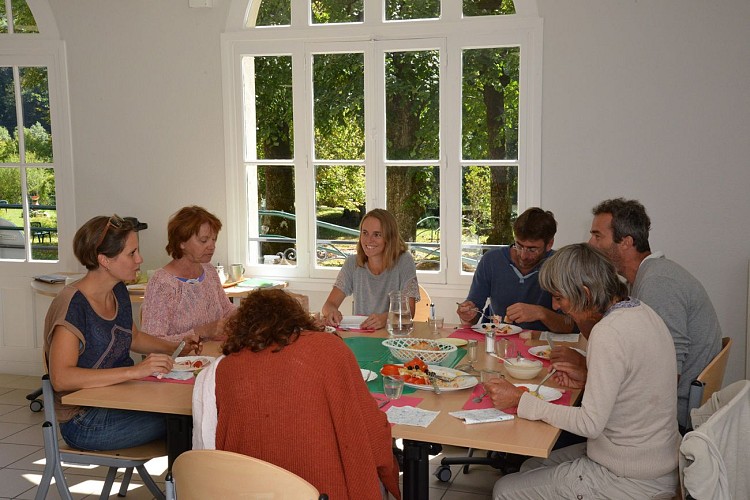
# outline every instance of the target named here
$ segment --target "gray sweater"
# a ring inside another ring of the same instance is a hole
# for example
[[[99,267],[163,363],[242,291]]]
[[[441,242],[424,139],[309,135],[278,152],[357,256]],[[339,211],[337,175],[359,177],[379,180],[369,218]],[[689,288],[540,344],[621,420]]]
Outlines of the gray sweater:
[[[687,427],[688,417],[687,409],[690,384],[705,367],[720,351],[722,334],[717,315],[705,290],[699,281],[678,264],[659,255],[653,254],[641,263],[631,290],[631,295],[647,304],[656,311],[666,324],[672,337],[676,351],[677,371],[680,377],[677,389],[678,401],[678,421],[683,427]]]
[[[348,256],[335,281],[334,287],[339,288],[346,296],[354,295],[354,315],[366,315],[387,312],[389,308],[389,298],[388,293],[392,291],[402,291],[407,296],[420,300],[415,264],[411,254],[407,251],[402,254],[394,266],[377,275],[372,273],[365,262],[365,267],[358,267],[356,263],[356,255]]]
[[[532,420],[542,420],[552,425],[587,438],[587,456],[619,476],[636,479],[655,479],[675,470],[678,465],[678,449],[680,441],[676,418],[676,396],[675,353],[673,343],[665,324],[651,308],[637,300],[617,303],[604,318],[594,326],[589,339],[587,359],[588,374],[581,406],[572,407],[547,403],[527,393],[523,394],[518,409],[518,416]]]

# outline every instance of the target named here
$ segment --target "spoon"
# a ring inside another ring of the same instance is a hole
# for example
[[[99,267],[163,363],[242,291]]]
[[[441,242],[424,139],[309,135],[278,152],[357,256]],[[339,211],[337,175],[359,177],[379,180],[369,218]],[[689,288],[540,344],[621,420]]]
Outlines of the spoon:
[[[486,388],[483,393],[480,395],[475,396],[472,400],[475,403],[481,403],[484,397],[488,394]]]

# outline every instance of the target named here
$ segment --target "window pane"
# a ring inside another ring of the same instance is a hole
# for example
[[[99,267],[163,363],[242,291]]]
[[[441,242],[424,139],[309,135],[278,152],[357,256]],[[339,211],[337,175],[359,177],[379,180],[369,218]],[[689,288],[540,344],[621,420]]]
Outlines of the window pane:
[[[23,209],[21,189],[20,168],[0,167],[0,259],[26,259],[25,248],[26,236],[24,230]]]
[[[363,22],[364,18],[363,6],[364,0],[312,0],[311,4],[312,20],[313,24],[332,23],[342,23]]]
[[[291,25],[291,15],[290,0],[262,0],[257,16],[257,21],[253,24],[252,20],[249,15],[247,26],[270,26]]]
[[[440,0],[386,0],[386,20],[408,20],[440,18]]]
[[[32,237],[32,260],[58,260],[58,244],[56,198],[54,169],[50,168],[26,168],[29,203],[30,224]]]
[[[250,131],[255,131],[256,141],[256,153],[258,159],[293,159],[293,135],[292,60],[291,56],[266,56],[246,59],[250,60],[254,59],[255,115],[246,114],[246,121],[252,116],[250,123],[246,123],[247,137],[252,137]],[[246,73],[244,80],[245,87],[254,85],[251,76]],[[253,96],[246,87],[245,95]]]
[[[364,133],[364,56],[360,53],[349,53],[345,54],[319,54],[314,56],[313,63],[315,150],[315,159],[338,160],[363,160],[365,156]]]
[[[294,177],[294,167],[290,165],[266,165],[257,167],[258,230],[256,234],[250,233],[250,243],[257,242],[258,246],[258,264],[295,265],[296,261],[297,246]]]
[[[0,67],[0,163],[8,163],[12,162],[16,163],[20,161],[19,150],[19,146],[17,138],[17,123],[16,104],[13,71],[11,67]]]
[[[21,67],[19,71],[21,86],[26,158],[26,163],[51,163],[53,160],[52,141],[50,121],[49,96],[47,68],[41,67]]]
[[[511,0],[463,0],[463,12],[465,16],[505,15],[510,14],[515,14],[514,2]]]
[[[4,33],[8,33],[8,22],[6,10],[4,1],[0,3],[0,34]]]
[[[518,75],[520,51],[518,47],[509,48],[492,48],[463,50],[462,113],[462,155],[464,159],[516,159],[518,155],[518,98],[519,92]]]
[[[359,223],[365,212],[365,167],[346,165],[318,165],[316,171],[316,265],[326,267],[341,267],[347,255],[356,253],[356,245],[359,233]]]
[[[386,93],[386,132],[387,136],[386,155],[389,160],[436,160],[439,156],[439,53],[436,49],[427,51],[401,52],[387,52],[385,57]]]
[[[468,272],[473,272],[480,257],[488,245],[498,245],[512,243],[512,222],[517,214],[517,188],[518,178],[516,166],[467,166],[462,169],[462,270]]]
[[[14,33],[38,33],[38,29],[34,17],[25,0],[12,0],[13,27]]]
[[[388,166],[386,172],[386,190],[387,208],[394,216],[398,222],[400,234],[410,247],[419,270],[439,270],[440,212],[439,166]]]

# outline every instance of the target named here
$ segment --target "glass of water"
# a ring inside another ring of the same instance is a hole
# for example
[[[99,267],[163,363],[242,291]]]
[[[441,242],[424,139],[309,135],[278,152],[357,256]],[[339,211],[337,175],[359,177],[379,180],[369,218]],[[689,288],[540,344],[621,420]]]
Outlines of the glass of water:
[[[400,398],[402,394],[404,386],[404,378],[397,376],[384,376],[383,381],[384,395],[390,400],[395,400]]]
[[[477,357],[478,355],[477,350],[478,348],[476,340],[468,340],[466,348],[467,351],[466,358],[468,362],[457,367],[455,367],[459,370],[470,372],[476,371],[473,365],[473,363],[477,361]]]

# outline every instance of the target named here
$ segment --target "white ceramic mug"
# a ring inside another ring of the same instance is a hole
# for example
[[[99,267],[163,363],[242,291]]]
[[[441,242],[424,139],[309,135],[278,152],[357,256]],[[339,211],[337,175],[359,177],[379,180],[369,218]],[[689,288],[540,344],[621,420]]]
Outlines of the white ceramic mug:
[[[241,264],[231,264],[229,271],[229,279],[231,282],[240,281],[243,277],[245,270],[244,266]]]

